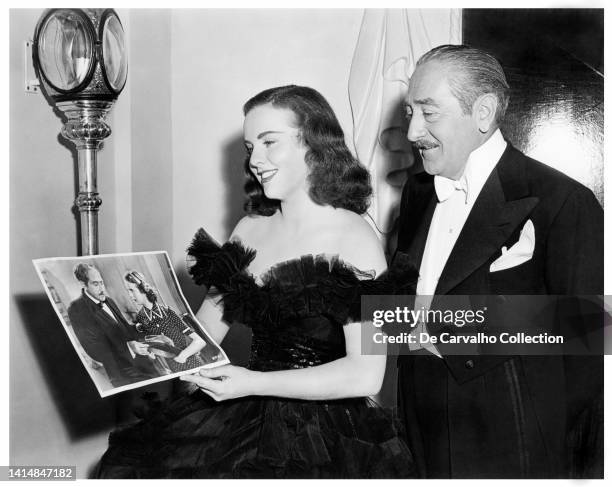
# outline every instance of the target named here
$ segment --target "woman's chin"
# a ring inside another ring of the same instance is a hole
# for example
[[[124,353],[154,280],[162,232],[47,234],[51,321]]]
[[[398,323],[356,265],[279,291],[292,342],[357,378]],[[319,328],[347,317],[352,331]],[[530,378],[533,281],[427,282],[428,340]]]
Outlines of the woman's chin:
[[[280,192],[276,191],[270,189],[266,190],[264,187],[264,195],[269,199],[278,200],[282,199],[282,196],[278,193]]]

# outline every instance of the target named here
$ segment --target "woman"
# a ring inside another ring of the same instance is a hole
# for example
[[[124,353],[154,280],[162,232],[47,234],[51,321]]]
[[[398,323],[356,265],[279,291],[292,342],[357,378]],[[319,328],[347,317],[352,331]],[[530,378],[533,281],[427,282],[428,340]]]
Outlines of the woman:
[[[197,284],[206,285],[210,291],[197,316],[219,343],[233,322],[243,322],[254,330],[249,368],[228,365],[180,378],[200,387],[192,396],[179,399],[147,421],[111,436],[111,447],[102,460],[101,476],[296,478],[321,477],[413,477],[413,461],[389,414],[366,399],[380,390],[385,368],[385,356],[361,355],[359,312],[361,294],[412,293],[415,279],[414,272],[395,266],[387,273],[384,255],[377,237],[360,215],[366,211],[371,191],[368,173],[348,151],[343,132],[330,106],[318,92],[307,87],[288,86],[266,90],[245,103],[244,139],[247,152],[247,216],[240,221],[226,245],[220,246],[200,229],[188,251],[196,263],[189,269]]]
[[[204,364],[197,354],[207,343],[182,321],[180,317],[170,308],[159,304],[157,293],[140,272],[132,270],[124,274],[125,287],[130,297],[135,304],[141,306],[136,316],[136,331],[150,335],[162,335],[172,341],[173,346],[181,350],[176,356],[168,359],[166,363],[172,372],[191,370]]]

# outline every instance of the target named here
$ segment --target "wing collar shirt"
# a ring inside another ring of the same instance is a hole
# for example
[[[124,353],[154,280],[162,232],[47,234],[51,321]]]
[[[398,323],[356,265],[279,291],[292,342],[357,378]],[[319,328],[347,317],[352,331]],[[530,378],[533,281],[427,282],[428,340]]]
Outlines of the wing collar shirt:
[[[114,315],[107,303],[99,300],[90,295],[86,290],[84,294],[97,305],[113,319],[113,321],[117,322],[117,318]]]
[[[434,211],[421,263],[417,288],[417,295],[423,297],[418,299],[415,308],[425,307],[429,308],[439,280],[447,261],[476,200],[489,176],[501,157],[507,145],[499,129],[482,145],[473,151],[468,158],[463,174],[457,181],[435,175],[434,184],[438,202]]]

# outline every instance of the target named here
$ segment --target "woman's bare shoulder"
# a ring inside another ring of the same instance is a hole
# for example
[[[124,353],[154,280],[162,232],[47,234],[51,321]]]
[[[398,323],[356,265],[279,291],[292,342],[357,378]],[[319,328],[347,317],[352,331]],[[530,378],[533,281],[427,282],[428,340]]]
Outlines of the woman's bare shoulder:
[[[258,237],[265,233],[272,223],[273,217],[274,215],[270,217],[259,215],[247,215],[240,220],[235,227],[230,236],[230,241],[239,241],[248,246],[258,246],[256,245]]]
[[[374,244],[380,242],[372,226],[368,222],[365,217],[351,211],[345,210],[338,211],[337,210],[333,221],[330,221],[338,235],[342,236],[342,240],[350,242],[352,240],[365,240]]]
[[[386,269],[386,260],[381,241],[371,225],[367,222],[365,218],[350,211],[347,211],[339,217],[337,230],[340,244],[340,256],[347,262],[362,270],[374,270],[378,274]]]

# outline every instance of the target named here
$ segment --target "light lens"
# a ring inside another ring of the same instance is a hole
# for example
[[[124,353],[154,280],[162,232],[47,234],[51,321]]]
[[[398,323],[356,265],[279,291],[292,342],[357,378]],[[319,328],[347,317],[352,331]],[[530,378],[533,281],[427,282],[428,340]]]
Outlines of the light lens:
[[[116,15],[112,14],[106,19],[103,31],[103,56],[104,68],[107,79],[113,90],[120,91],[123,87],[125,83],[127,75],[127,56],[125,48],[125,38],[122,26]]]
[[[69,10],[58,10],[47,19],[40,31],[38,43],[38,55],[41,69],[49,82],[55,87],[65,91],[74,89],[85,80],[93,62],[93,46],[94,42],[91,32],[86,28],[85,19]]]

